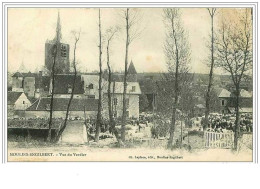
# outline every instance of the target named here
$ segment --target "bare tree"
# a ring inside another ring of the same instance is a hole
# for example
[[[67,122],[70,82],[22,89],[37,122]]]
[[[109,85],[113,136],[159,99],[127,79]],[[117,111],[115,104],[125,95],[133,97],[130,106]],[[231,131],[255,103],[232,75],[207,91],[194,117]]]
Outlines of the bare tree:
[[[166,60],[167,62],[168,70],[170,74],[174,79],[173,93],[172,106],[172,114],[170,130],[170,135],[167,147],[172,149],[175,129],[176,123],[176,111],[178,107],[181,88],[180,84],[182,73],[187,73],[189,61],[190,61],[190,53],[189,46],[187,42],[188,40],[185,32],[182,26],[181,21],[181,14],[179,9],[175,8],[165,8],[164,11],[164,21],[166,29],[166,38],[164,47]]]
[[[207,90],[206,95],[206,100],[205,117],[205,125],[203,127],[204,129],[209,126],[208,125],[209,120],[208,120],[210,109],[210,97],[212,86],[213,77],[214,59],[214,16],[216,12],[216,8],[208,8],[208,11],[211,18],[211,49],[210,47],[211,55],[211,60],[209,76],[209,81]]]
[[[113,115],[113,109],[112,98],[111,89],[112,77],[112,73],[110,61],[110,44],[115,35],[118,31],[119,29],[118,27],[114,28],[113,29],[112,27],[108,29],[106,33],[107,33],[107,47],[106,45],[107,52],[107,59],[108,77],[108,86],[107,90],[108,98],[108,105],[109,117],[110,127],[111,127],[113,132],[115,135],[119,145],[120,146],[122,142],[120,138],[119,134],[115,126],[116,126],[116,122]],[[114,89],[114,86],[113,87]]]
[[[224,10],[222,10],[222,20],[221,27],[219,33],[217,45],[217,65],[227,71],[231,76],[233,82],[234,88],[233,93],[235,97],[235,109],[236,115],[234,139],[234,149],[237,150],[238,144],[239,133],[240,133],[239,127],[240,111],[239,113],[240,99],[240,84],[246,72],[251,68],[252,60],[252,22],[249,8],[245,8],[232,13],[235,14],[237,19],[230,19],[228,15],[225,14]]]
[[[126,117],[126,113],[127,105],[126,101],[127,81],[127,73],[128,63],[129,47],[133,40],[140,36],[141,32],[141,31],[134,27],[139,21],[140,17],[140,15],[138,15],[138,11],[133,9],[127,8],[127,9],[123,11],[123,16],[125,21],[126,37],[126,42],[125,61],[124,78],[123,97],[123,109],[121,125],[121,139],[124,143],[125,139],[125,133]]]
[[[77,73],[76,60],[76,54],[77,44],[80,38],[80,31],[77,35],[76,33],[74,34],[75,36],[74,48],[73,55],[73,67],[74,71],[72,87],[70,98],[68,103],[66,112],[65,119],[63,125],[60,129],[55,139],[55,142],[58,142],[67,125],[67,122],[69,114],[71,104],[73,99],[74,93],[76,82]]]
[[[98,88],[99,92],[98,107],[97,119],[96,124],[95,141],[96,142],[100,141],[99,140],[100,129],[102,120],[102,41],[101,24],[101,12],[99,7],[99,47],[98,45],[99,49],[99,90]]]
[[[55,70],[56,70],[55,68],[57,60],[56,61],[57,53],[57,49],[59,46],[60,41],[58,40],[57,39],[51,50],[53,55],[53,62],[51,72],[51,88],[50,90],[51,94],[50,111],[49,122],[49,126],[47,140],[49,142],[51,142],[51,137],[52,125],[53,109],[54,89],[55,91]]]

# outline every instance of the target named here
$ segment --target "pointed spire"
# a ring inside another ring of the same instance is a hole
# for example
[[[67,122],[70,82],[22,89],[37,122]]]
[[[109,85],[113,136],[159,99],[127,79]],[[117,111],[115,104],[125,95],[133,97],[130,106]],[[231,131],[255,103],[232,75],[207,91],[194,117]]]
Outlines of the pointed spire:
[[[130,64],[128,68],[128,74],[137,74],[135,67],[132,60],[131,60]]]
[[[58,16],[57,21],[56,32],[55,41],[56,39],[59,43],[60,42],[62,37],[61,32],[60,16],[59,10],[58,12]]]
[[[22,60],[22,64],[21,62],[19,69],[18,68],[18,72],[22,73],[26,73],[27,71],[27,70],[24,64],[24,60]]]

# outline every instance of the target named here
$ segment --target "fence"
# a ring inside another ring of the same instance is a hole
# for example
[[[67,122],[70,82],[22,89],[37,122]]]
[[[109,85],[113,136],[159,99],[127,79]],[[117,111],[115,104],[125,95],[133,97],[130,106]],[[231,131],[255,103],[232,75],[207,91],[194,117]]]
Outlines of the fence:
[[[204,137],[205,147],[208,148],[232,148],[233,146],[234,137],[234,133],[233,132],[225,133],[208,132],[204,132]]]

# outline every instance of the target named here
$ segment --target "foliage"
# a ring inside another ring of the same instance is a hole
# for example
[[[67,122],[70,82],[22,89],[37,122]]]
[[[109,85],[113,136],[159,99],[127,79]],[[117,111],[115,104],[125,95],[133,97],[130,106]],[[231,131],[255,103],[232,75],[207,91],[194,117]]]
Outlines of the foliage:
[[[139,108],[140,112],[144,112],[147,108],[149,105],[149,103],[147,97],[143,92],[139,97]]]

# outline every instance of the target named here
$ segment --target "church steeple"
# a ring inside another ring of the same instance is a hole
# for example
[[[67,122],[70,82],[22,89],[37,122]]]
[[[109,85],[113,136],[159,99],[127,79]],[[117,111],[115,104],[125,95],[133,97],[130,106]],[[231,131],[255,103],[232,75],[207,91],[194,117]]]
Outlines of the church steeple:
[[[60,15],[59,11],[58,13],[57,24],[56,28],[56,32],[55,41],[58,40],[56,41],[60,42],[62,37],[61,32],[60,16]]]
[[[135,67],[132,60],[131,60],[130,64],[128,68],[128,74],[137,74]]]
[[[127,80],[130,82],[136,82],[137,80],[137,72],[134,65],[132,59],[128,68],[128,76]]]

